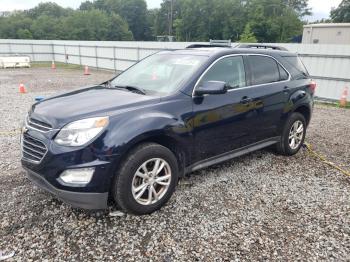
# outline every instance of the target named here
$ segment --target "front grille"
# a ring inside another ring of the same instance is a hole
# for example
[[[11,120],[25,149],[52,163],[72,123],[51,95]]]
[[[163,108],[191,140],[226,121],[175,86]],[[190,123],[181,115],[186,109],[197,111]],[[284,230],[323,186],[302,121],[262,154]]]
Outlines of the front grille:
[[[31,161],[37,163],[41,162],[47,152],[47,148],[44,143],[37,139],[32,137],[27,134],[23,134],[22,139],[22,153],[23,159]]]
[[[26,121],[28,126],[29,127],[37,130],[43,132],[47,132],[51,130],[52,130],[52,126],[49,124],[33,118],[29,117],[28,117]]]

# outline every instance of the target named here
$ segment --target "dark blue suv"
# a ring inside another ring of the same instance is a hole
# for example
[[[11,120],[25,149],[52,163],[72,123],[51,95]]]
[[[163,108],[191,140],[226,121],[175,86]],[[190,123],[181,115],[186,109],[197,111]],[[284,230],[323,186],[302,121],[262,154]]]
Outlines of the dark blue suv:
[[[233,48],[195,45],[183,50],[163,51],[146,58],[113,79],[101,84],[43,100],[34,104],[26,117],[21,139],[22,163],[32,181],[74,207],[89,209],[105,209],[110,198],[124,211],[136,214],[145,214],[153,212],[165,204],[174,192],[178,179],[191,172],[269,146],[274,146],[279,154],[288,155],[296,154],[302,145],[311,116],[315,86],[297,55],[286,51],[267,48]]]

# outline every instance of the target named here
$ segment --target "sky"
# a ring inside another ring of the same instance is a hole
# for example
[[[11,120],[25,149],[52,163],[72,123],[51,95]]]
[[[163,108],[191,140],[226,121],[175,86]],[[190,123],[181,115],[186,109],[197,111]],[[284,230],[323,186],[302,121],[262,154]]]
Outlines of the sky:
[[[317,20],[324,18],[328,18],[330,13],[331,9],[336,7],[340,4],[342,0],[309,0],[309,6],[312,7],[313,16],[308,20],[312,21]]]
[[[49,2],[47,1],[55,2],[63,7],[67,7],[78,8],[81,2],[86,0],[0,0],[0,11],[7,11],[28,9],[33,7],[37,5],[38,3],[43,2]],[[307,20],[312,21],[319,19],[328,18],[332,7],[337,7],[342,0],[309,0],[309,4],[312,8],[313,12],[313,16]],[[146,0],[148,8],[155,8],[159,7],[162,0]]]

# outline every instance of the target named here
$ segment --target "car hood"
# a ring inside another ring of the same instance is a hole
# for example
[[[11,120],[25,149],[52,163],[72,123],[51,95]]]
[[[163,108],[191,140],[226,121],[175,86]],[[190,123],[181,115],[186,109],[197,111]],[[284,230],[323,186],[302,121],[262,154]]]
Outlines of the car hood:
[[[113,115],[136,108],[160,102],[160,98],[158,97],[143,95],[124,90],[123,90],[101,86],[93,86],[63,94],[43,100],[33,105],[30,112],[30,117],[48,123],[57,128],[67,123],[80,119],[97,116]]]

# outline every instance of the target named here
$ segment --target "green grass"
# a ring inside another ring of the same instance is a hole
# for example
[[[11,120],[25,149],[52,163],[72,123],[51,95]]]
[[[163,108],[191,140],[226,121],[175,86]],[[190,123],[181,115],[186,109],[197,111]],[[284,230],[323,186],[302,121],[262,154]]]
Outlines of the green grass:
[[[59,62],[55,62],[56,68],[65,69],[83,69],[83,67],[79,65],[73,64],[63,63]],[[51,68],[51,62],[32,62],[31,65],[32,68]]]
[[[341,107],[339,102],[330,102],[330,103],[319,101],[315,101],[315,104],[320,105],[328,106],[330,107],[343,108],[345,107]],[[350,102],[348,102],[345,108],[348,109],[350,109]]]
[[[348,103],[346,104],[345,108],[350,109],[350,102],[346,102]],[[339,102],[337,102],[336,105],[337,107],[341,107]]]

